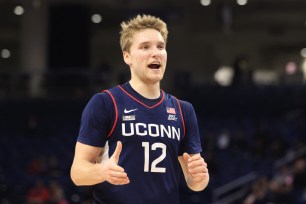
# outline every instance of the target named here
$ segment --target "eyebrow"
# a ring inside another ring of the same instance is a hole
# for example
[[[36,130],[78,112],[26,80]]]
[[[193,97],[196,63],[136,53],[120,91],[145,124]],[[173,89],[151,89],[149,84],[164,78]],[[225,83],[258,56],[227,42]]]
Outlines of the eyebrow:
[[[151,43],[153,42],[147,41],[139,43],[139,45],[153,44]],[[161,44],[165,45],[166,43],[162,41],[158,41],[157,44]]]

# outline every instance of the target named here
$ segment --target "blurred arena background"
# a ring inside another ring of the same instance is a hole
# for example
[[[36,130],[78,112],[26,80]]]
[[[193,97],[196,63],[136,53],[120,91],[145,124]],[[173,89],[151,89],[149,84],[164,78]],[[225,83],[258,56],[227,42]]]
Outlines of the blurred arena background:
[[[166,75],[163,81],[163,88],[180,98],[192,102],[196,110],[203,144],[203,155],[209,166],[211,181],[206,191],[197,193],[189,191],[182,182],[182,203],[257,204],[265,203],[286,204],[306,204],[306,148],[305,144],[306,138],[306,0],[117,0],[0,0],[0,204],[22,203],[41,204],[90,203],[90,187],[75,187],[70,180],[69,173],[82,110],[87,102],[93,94],[128,79],[128,68],[123,62],[119,44],[119,23],[138,13],[146,13],[159,16],[168,23],[170,33],[168,45],[168,63]]]

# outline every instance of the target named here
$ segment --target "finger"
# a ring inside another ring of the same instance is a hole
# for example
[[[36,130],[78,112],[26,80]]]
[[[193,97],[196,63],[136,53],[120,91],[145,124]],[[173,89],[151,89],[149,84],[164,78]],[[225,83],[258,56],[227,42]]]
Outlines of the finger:
[[[205,160],[202,159],[198,159],[200,160],[196,160],[188,163],[188,168],[194,168],[199,166],[203,166],[207,167],[207,163],[203,161]]]
[[[118,164],[120,154],[122,150],[122,145],[121,141],[117,141],[117,145],[115,150],[112,156],[110,157],[116,162],[114,163]]]
[[[125,172],[124,168],[120,167],[122,166],[115,165],[111,165],[110,168],[110,170],[117,172]]]
[[[124,185],[130,183],[130,180],[127,178],[123,178],[114,177],[110,178],[109,182],[112,184],[117,185]]]
[[[208,169],[204,166],[199,166],[191,169],[189,169],[189,172],[193,174],[202,173],[207,173],[208,171]]]
[[[196,179],[200,179],[208,177],[208,174],[206,173],[199,173],[195,174],[191,174],[192,178]]]
[[[190,157],[191,156],[187,153],[185,153],[184,152],[183,157],[186,162],[188,162],[188,160]]]
[[[203,159],[204,160],[200,154],[194,154],[196,155],[192,155],[189,160],[190,161],[195,161],[201,159]]]
[[[129,181],[129,177],[128,176],[124,177],[113,176],[109,176],[109,179],[113,181],[114,182],[125,181]]]
[[[127,174],[125,173],[115,171],[111,171],[109,175],[110,175],[110,177],[125,178],[127,178]]]

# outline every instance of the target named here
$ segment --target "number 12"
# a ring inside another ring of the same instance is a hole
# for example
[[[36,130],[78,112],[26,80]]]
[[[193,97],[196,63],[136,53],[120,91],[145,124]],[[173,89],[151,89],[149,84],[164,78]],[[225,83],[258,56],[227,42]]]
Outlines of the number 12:
[[[161,143],[155,143],[151,145],[151,150],[156,150],[157,148],[161,148],[162,150],[162,152],[160,156],[158,157],[152,162],[150,171],[149,170],[149,156],[150,146],[149,142],[142,142],[142,147],[144,147],[144,172],[150,172],[164,173],[166,172],[166,168],[164,167],[157,167],[157,166],[166,156],[166,150],[167,146],[165,144]]]

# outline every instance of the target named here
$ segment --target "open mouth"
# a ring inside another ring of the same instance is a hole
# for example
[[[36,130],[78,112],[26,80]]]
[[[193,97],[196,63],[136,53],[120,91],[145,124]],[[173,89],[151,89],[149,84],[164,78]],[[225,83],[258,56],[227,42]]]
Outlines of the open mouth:
[[[151,63],[153,64],[149,64],[148,67],[151,69],[158,69],[162,66],[161,65],[156,63]]]

